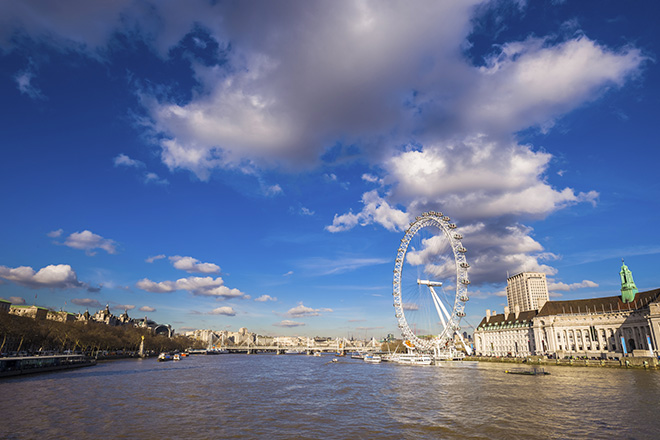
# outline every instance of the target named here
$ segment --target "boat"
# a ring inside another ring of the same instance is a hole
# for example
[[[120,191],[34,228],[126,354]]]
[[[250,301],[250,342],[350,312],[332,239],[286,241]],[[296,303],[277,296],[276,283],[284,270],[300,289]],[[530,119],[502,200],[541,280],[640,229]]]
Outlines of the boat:
[[[363,358],[364,361],[368,363],[380,363],[382,360],[381,356],[376,354],[372,354],[374,355],[365,355]]]
[[[159,362],[169,361],[173,359],[171,355],[168,353],[167,353],[164,352],[159,354],[158,359]]]
[[[339,359],[333,358],[331,362],[335,363],[339,361],[337,360]]]
[[[317,352],[319,351],[313,353],[314,358],[315,357],[321,357],[321,352]]]
[[[180,354],[177,353],[173,355],[173,360],[176,361],[180,361],[181,359],[181,358]]]
[[[413,353],[403,354],[403,353],[393,357],[392,360],[397,363],[411,365],[431,365],[433,361],[431,356],[420,354],[411,354]]]
[[[187,351],[189,355],[201,355],[201,354],[205,355],[207,354],[207,350],[205,349],[188,349]]]
[[[69,369],[96,365],[96,359],[74,354],[74,355],[27,356],[15,357],[8,357],[0,358],[0,377],[4,377]]]
[[[550,373],[545,371],[544,369],[532,368],[534,369],[515,369],[505,370],[505,373],[509,374],[528,375],[550,375]]]
[[[352,353],[351,356],[352,359],[362,359],[366,356],[361,353],[357,352],[356,353]]]

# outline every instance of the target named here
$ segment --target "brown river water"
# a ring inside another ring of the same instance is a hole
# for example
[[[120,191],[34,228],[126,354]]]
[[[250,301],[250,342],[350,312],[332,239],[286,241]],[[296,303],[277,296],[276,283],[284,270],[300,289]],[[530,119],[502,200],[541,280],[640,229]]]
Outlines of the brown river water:
[[[660,371],[573,367],[546,367],[547,376],[525,376],[504,374],[509,364],[464,362],[451,362],[436,366],[407,366],[390,363],[372,364],[350,359],[330,363],[332,356],[314,357],[302,355],[227,355],[189,357],[177,362],[158,362],[154,359],[103,362],[93,367],[0,380],[0,439],[427,439],[660,439]]]

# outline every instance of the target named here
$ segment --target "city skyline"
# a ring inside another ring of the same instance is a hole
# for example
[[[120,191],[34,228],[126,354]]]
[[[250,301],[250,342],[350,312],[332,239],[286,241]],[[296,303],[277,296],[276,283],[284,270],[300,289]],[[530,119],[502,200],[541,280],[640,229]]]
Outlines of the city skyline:
[[[551,300],[611,296],[619,293],[621,257],[631,269],[640,292],[659,287],[660,239],[654,220],[660,219],[660,184],[654,176],[659,154],[652,132],[660,107],[659,38],[654,20],[660,9],[654,2],[585,1],[348,2],[249,2],[165,4],[129,0],[91,3],[75,0],[56,6],[30,2],[0,5],[0,81],[3,141],[0,183],[4,190],[0,256],[0,298],[75,312],[105,307],[168,324],[180,332],[193,329],[238,330],[241,326],[263,335],[379,337],[399,333],[392,303],[392,273],[398,245],[408,224],[425,211],[442,211],[451,217],[463,237],[471,282],[463,329],[471,333],[487,309],[503,311],[507,276],[526,271],[545,272]]]

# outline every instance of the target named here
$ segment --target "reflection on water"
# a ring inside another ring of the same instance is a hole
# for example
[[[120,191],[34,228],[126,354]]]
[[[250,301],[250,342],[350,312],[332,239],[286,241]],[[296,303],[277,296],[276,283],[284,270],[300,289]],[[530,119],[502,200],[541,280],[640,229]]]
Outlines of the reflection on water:
[[[369,364],[355,360],[328,363],[328,357],[256,355],[192,356],[179,362],[158,363],[155,359],[115,361],[83,369],[2,380],[0,386],[2,392],[0,438],[18,439],[39,438],[282,438],[359,438],[407,439],[430,438],[465,439],[564,439],[657,438],[660,422],[656,415],[660,393],[660,371],[652,371],[567,367],[545,367],[550,376],[514,376],[504,374],[505,365],[492,363],[448,363],[438,366],[404,366],[387,363]]]

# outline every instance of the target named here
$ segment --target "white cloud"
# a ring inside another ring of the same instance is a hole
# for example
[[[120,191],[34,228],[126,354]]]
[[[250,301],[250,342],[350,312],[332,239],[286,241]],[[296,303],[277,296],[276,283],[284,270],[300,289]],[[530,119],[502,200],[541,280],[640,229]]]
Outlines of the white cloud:
[[[26,304],[26,300],[22,297],[21,297],[12,296],[7,299],[13,304],[18,305],[22,305]]]
[[[106,239],[99,235],[95,234],[88,230],[81,231],[70,234],[66,239],[63,244],[69,247],[81,250],[85,250],[88,255],[95,255],[94,249],[102,249],[110,254],[114,254],[117,252],[116,247],[117,246],[116,242],[110,239]]]
[[[123,166],[137,168],[145,166],[143,162],[133,159],[126,155],[122,153],[115,157],[113,161],[115,167],[119,166]]]
[[[71,303],[89,308],[89,307],[96,308],[100,308],[102,307],[101,303],[97,300],[96,299],[84,298],[73,298],[75,299],[71,299]]]
[[[232,307],[226,306],[222,306],[224,307],[220,307],[216,308],[209,312],[209,314],[214,315],[236,316],[236,313]]]
[[[20,72],[15,75],[14,78],[20,92],[28,96],[33,99],[38,100],[42,100],[46,99],[40,89],[33,84],[33,80],[35,76],[33,69],[33,65],[31,62],[31,66],[26,70]]]
[[[153,263],[154,261],[166,258],[166,255],[162,254],[159,254],[159,255],[148,257],[145,261],[148,263]]]
[[[415,311],[419,310],[419,305],[414,303],[403,303],[402,306],[403,310],[411,311]]]
[[[146,172],[144,175],[144,183],[146,184],[167,185],[170,183],[167,179],[161,178],[155,173],[151,172]]]
[[[283,190],[279,184],[274,184],[276,185],[271,185],[264,188],[265,195],[272,197],[273,196],[283,194]]]
[[[342,215],[335,215],[332,224],[325,228],[330,232],[339,232],[348,230],[359,224],[363,226],[376,223],[391,231],[400,231],[405,229],[410,221],[410,215],[392,206],[378,194],[377,190],[373,190],[363,194],[362,198],[362,202],[364,206],[361,212],[354,214],[350,212]]]
[[[60,237],[63,233],[63,229],[57,229],[59,230],[55,230],[48,233],[47,236],[52,238],[56,238]]]
[[[138,310],[144,312],[154,312],[157,310],[153,307],[149,306],[143,306],[138,309]]]
[[[286,277],[293,275],[294,272],[293,271],[289,271],[285,273],[282,275]]]
[[[548,290],[552,292],[563,291],[570,291],[585,288],[592,288],[600,286],[593,281],[587,280],[583,280],[582,282],[576,283],[568,284],[561,282],[552,282],[548,283]]]
[[[277,299],[276,297],[272,297],[269,295],[265,294],[255,299],[255,301],[260,302],[273,301],[277,301]]]
[[[305,307],[301,301],[297,306],[290,309],[287,313],[290,317],[298,318],[308,316],[320,316],[322,312],[332,312],[333,310],[328,308],[318,309],[314,309],[306,306]]]
[[[273,326],[288,328],[298,327],[307,325],[305,323],[293,321],[291,320],[282,320],[281,322],[273,324]]]
[[[0,277],[24,286],[35,288],[75,288],[85,286],[77,278],[75,271],[68,265],[61,264],[57,265],[49,265],[36,272],[30,267],[26,266],[22,266],[15,268],[11,268],[4,266],[0,266]]]
[[[510,133],[535,125],[548,129],[553,125],[556,118],[583,103],[599,97],[606,86],[611,85],[621,86],[630,75],[635,73],[645,58],[638,49],[628,47],[619,51],[610,50],[582,35],[573,39],[557,43],[548,38],[531,37],[523,41],[510,42],[503,45],[498,53],[492,55],[486,61],[486,65],[480,69],[479,83],[465,98],[466,102],[465,111],[471,114],[470,122],[481,130]]]
[[[143,290],[154,293],[168,293],[177,290],[176,283],[171,281],[166,281],[157,283],[146,278],[144,278],[136,283],[137,287]]]
[[[159,146],[163,163],[172,170],[185,169],[206,181],[216,169],[230,169],[257,177],[261,168],[297,169],[315,166],[330,147],[337,145],[336,163],[364,159],[380,177],[364,173],[363,181],[379,184],[379,189],[363,193],[359,210],[341,209],[325,229],[334,233],[374,224],[400,233],[414,216],[426,210],[443,210],[460,219],[462,227],[478,227],[478,237],[465,236],[473,257],[476,281],[497,282],[508,269],[533,268],[551,274],[556,271],[544,263],[555,258],[536,241],[524,222],[539,219],[578,203],[596,203],[599,194],[589,188],[554,187],[546,178],[552,154],[518,142],[516,132],[532,127],[548,132],[562,115],[602,97],[606,91],[620,87],[640,71],[647,58],[633,45],[617,49],[604,46],[580,32],[574,21],[572,37],[538,36],[500,43],[478,66],[464,52],[476,22],[475,11],[487,10],[487,1],[423,2],[412,8],[408,2],[307,2],[254,6],[250,3],[192,3],[183,9],[174,3],[161,2],[149,6],[149,14],[144,13],[144,3],[129,0],[90,2],[75,0],[65,8],[22,2],[4,2],[0,8],[0,46],[8,50],[25,39],[101,59],[113,35],[123,34],[142,41],[164,58],[193,28],[204,29],[224,53],[222,63],[191,62],[197,84],[191,100],[183,101],[144,89],[138,92],[147,115],[146,129]],[[273,196],[283,193],[281,186],[260,183],[263,194]],[[20,78],[25,88],[32,87],[32,75]],[[525,1],[512,13],[525,14]],[[326,173],[326,180],[335,181],[337,175]]]
[[[111,308],[111,309],[116,310],[120,310],[124,311],[131,310],[135,309],[136,306],[135,305],[125,304],[117,304],[112,307]]]
[[[221,268],[217,265],[212,263],[202,263],[198,260],[192,257],[188,256],[179,256],[177,255],[169,257],[169,259],[172,263],[172,264],[176,269],[183,270],[189,273],[219,273]]]
[[[389,263],[391,263],[391,260],[387,258],[369,258],[345,257],[343,258],[307,258],[301,265],[306,271],[315,273],[319,275],[327,275],[343,273],[356,270],[364,267]]]
[[[222,277],[215,278],[211,277],[189,277],[179,279],[175,281],[171,281],[155,282],[145,278],[137,282],[136,286],[143,290],[154,293],[168,293],[180,290],[184,290],[196,296],[207,296],[226,299],[231,298],[240,298],[249,299],[249,296],[237,289],[225,286]]]

